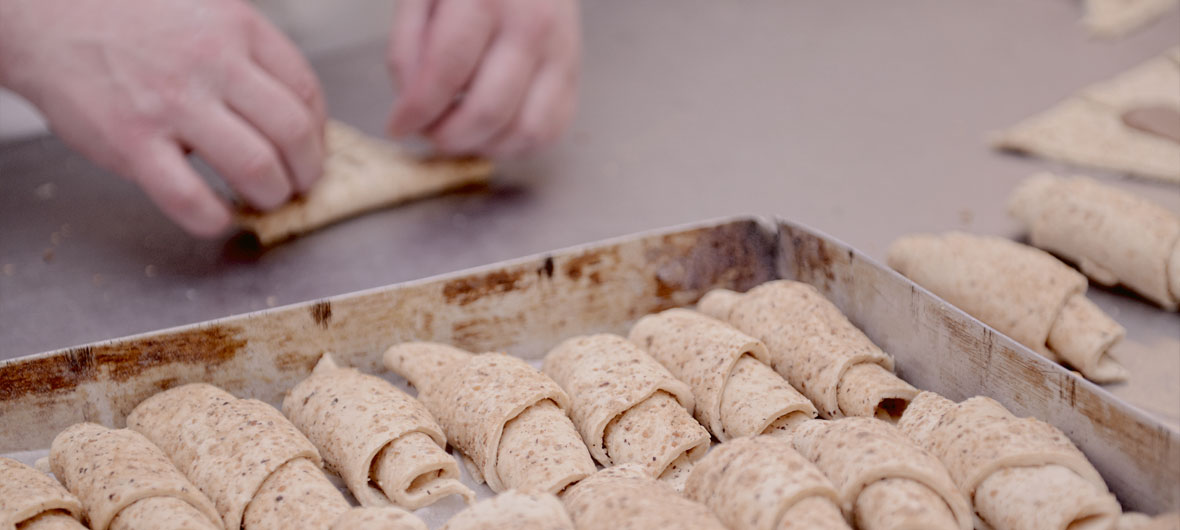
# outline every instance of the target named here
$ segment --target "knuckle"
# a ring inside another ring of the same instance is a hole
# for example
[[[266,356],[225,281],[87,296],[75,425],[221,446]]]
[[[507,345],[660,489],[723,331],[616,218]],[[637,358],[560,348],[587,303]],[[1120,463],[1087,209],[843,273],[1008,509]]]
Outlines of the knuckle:
[[[313,128],[311,118],[304,112],[292,112],[282,120],[282,126],[278,132],[277,143],[288,149],[296,149],[301,148],[309,144],[313,139]]]
[[[205,203],[207,196],[199,186],[198,184],[175,181],[169,187],[166,195],[163,201],[167,209],[174,213],[182,215],[189,213],[201,211],[205,207]],[[149,177],[152,178],[161,178],[159,177]]]
[[[252,183],[266,180],[269,174],[273,172],[278,165],[278,160],[276,155],[270,148],[258,147],[251,149],[243,155],[236,170],[236,177],[242,181]]]

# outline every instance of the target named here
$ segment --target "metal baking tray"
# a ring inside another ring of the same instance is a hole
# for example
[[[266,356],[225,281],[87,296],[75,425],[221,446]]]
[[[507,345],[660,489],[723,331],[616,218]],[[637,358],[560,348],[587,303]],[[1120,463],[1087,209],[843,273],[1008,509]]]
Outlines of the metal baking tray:
[[[1180,434],[1100,388],[1014,342],[879,263],[831,237],[786,220],[747,216],[643,233],[424,279],[196,324],[38,354],[0,362],[0,455],[45,450],[58,432],[77,421],[92,421],[119,428],[132,407],[155,392],[195,380],[216,384],[237,395],[278,403],[284,392],[307,375],[322,353],[331,351],[340,360],[372,373],[381,373],[380,354],[393,343],[414,340],[444,341],[472,351],[503,350],[527,359],[537,359],[560,340],[571,335],[605,331],[623,333],[639,316],[671,307],[690,305],[715,286],[743,290],[776,277],[813,283],[877,344],[895,356],[898,373],[913,385],[959,400],[976,394],[994,397],[1020,416],[1034,416],[1060,427],[1087,454],[1126,508],[1154,513],[1180,509]]]

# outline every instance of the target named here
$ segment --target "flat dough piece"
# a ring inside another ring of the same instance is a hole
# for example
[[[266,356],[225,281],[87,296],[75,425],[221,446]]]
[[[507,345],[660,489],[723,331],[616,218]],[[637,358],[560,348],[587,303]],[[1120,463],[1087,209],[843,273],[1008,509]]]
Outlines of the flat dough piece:
[[[86,508],[89,525],[92,530],[106,530],[116,516],[137,501],[152,498],[174,498],[190,506],[188,513],[205,517],[207,528],[220,527],[221,519],[213,503],[176,468],[165,453],[140,434],[128,429],[113,430],[94,423],[78,423],[64,430],[53,441],[49,457],[50,466],[55,476],[80,499]],[[146,527],[166,527],[176,514],[182,511],[160,502],[165,511],[155,514],[144,509],[146,505],[139,506],[133,517]]]
[[[355,369],[338,367],[326,353],[309,377],[290,390],[282,404],[283,413],[319,448],[327,466],[341,476],[352,493],[363,506],[389,506],[391,502],[403,508],[413,510],[433,503],[448,494],[459,494],[470,502],[475,494],[460,483],[457,462],[445,452],[446,441],[441,428],[422,404],[381,378],[361,373]],[[373,472],[385,481],[371,481]]]
[[[804,517],[799,513],[791,513],[798,504],[815,499],[822,502],[809,502],[810,509],[819,512],[817,518],[830,520],[823,528],[849,528],[840,512],[838,494],[831,482],[817,467],[796,451],[790,441],[779,437],[758,436],[732,439],[717,446],[696,465],[689,476],[684,493],[686,497],[706,505],[732,530],[775,530],[789,523],[799,525],[798,518]],[[835,521],[823,514],[835,513]],[[829,505],[831,510],[823,508],[821,504]]]
[[[1177,5],[1177,0],[1086,0],[1083,23],[1091,33],[1097,36],[1106,38],[1121,37],[1161,17]]]
[[[471,184],[485,182],[491,174],[492,163],[478,159],[418,159],[393,144],[369,136],[340,122],[328,121],[325,132],[327,154],[323,176],[306,195],[272,211],[263,213],[244,211],[238,214],[238,222],[247,230],[256,234],[261,244],[268,245],[365,212]]]
[[[127,417],[127,426],[145,436],[168,455],[172,461],[214,504],[227,528],[240,528],[243,513],[263,484],[278,468],[293,460],[308,459],[317,470],[322,461],[315,447],[277,409],[261,401],[236,398],[227,392],[209,384],[195,383],[177,387],[158,393],[139,404]]]
[[[331,530],[427,530],[425,523],[413,514],[396,507],[389,506],[385,507],[367,507],[353,508],[342,515],[331,525]]]
[[[631,462],[643,464],[653,476],[659,476],[674,459],[694,447],[708,444],[709,434],[690,416],[695,404],[691,389],[640,348],[616,335],[601,334],[570,338],[551,350],[544,359],[543,371],[568,392],[572,400],[570,415],[595,459],[605,466]],[[616,434],[608,437],[608,430]]]
[[[419,391],[418,398],[435,417],[443,428],[450,443],[464,454],[493,491],[504,491],[517,485],[503,481],[498,462],[505,426],[535,404],[548,400],[564,412],[569,408],[569,398],[559,385],[518,358],[500,353],[471,354],[450,346],[434,343],[404,343],[390,347],[383,356],[385,366],[410,381]],[[512,448],[527,455],[529,451],[534,451],[532,458],[523,461],[542,461],[553,466],[547,469],[547,475],[575,481],[594,472],[595,466],[571,421],[554,417],[555,425],[550,422],[546,436],[519,440],[521,446]],[[561,448],[562,462],[546,459],[550,447]],[[524,476],[529,470],[506,470],[509,475]],[[550,484],[547,490],[560,491],[566,484]]]
[[[0,457],[0,530],[12,530],[21,522],[34,518],[40,514],[57,510],[64,511],[77,518],[84,514],[81,502],[58,482],[48,475],[12,459]]]
[[[693,415],[720,440],[760,434],[783,416],[793,414],[814,418],[817,414],[814,405],[770,368],[770,354],[760,341],[714,318],[686,309],[671,309],[660,313],[646,316],[634,325],[629,334],[629,340],[642,348],[663,365],[676,377],[690,385],[696,406]],[[757,364],[768,368],[759,370]]]
[[[571,487],[563,497],[565,507],[578,530],[645,530],[669,528],[684,530],[722,530],[726,528],[706,506],[683,497],[667,485],[650,477],[642,467],[635,464],[624,464],[600,470]]]
[[[973,525],[972,511],[968,500],[955,484],[942,463],[932,455],[916,445],[890,424],[873,418],[852,417],[831,421],[809,421],[795,431],[793,440],[796,450],[815,464],[835,485],[845,516],[851,519],[854,515],[859,497],[869,485],[884,479],[902,479],[919,483],[937,495],[954,516],[960,530],[971,530]],[[939,507],[933,506],[929,510],[936,511]]]
[[[77,520],[73,515],[63,510],[52,510],[43,512],[16,525],[16,530],[86,530],[86,526]]]
[[[441,530],[574,530],[574,526],[561,501],[555,496],[548,494],[527,494],[514,490],[509,490],[489,499],[478,502],[450,518]]]
[[[894,365],[893,358],[881,350],[845,317],[840,310],[809,284],[788,280],[765,282],[742,295],[721,289],[710,291],[697,306],[701,312],[726,322],[743,332],[761,341],[768,349],[773,368],[813,403],[822,418],[839,418],[847,415],[838,405],[838,386],[848,369],[860,363],[874,363],[891,372]]]
[[[1085,177],[1064,178],[1041,172],[1025,180],[1013,192],[1008,201],[1008,212],[1027,227],[1031,243],[1078,264],[1083,273],[1098,282],[1107,285],[1122,283],[1165,309],[1175,310],[1180,302],[1180,293],[1173,291],[1170,285],[1174,281],[1168,268],[1180,243],[1180,216],[1146,199]],[[1177,80],[1175,88],[1176,98],[1180,100],[1180,68],[1176,68]]]
[[[1129,126],[1121,119],[1124,113],[1136,108],[1161,105],[1180,110],[1180,66],[1170,57],[1157,57],[1115,78],[1087,87],[1051,108],[1024,120],[993,138],[993,145],[998,148],[1032,154],[1073,164],[1129,173],[1145,177],[1180,183],[1180,146],[1174,141]],[[1127,0],[1096,0],[1102,2],[1125,4]],[[1168,54],[1178,53],[1174,48]]]
[[[1172,58],[1165,55],[1150,59],[1110,79],[1093,84],[1078,93],[1082,98],[1117,109],[1121,112],[1134,108],[1160,105],[1180,108],[1180,66]],[[1170,51],[1174,53],[1180,51],[1180,47],[1175,47]]]

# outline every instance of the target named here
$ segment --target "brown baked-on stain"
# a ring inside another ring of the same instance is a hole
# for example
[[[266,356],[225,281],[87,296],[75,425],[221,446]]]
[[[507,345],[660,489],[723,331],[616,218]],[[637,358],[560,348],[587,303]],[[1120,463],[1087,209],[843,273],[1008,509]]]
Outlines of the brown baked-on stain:
[[[467,305],[489,295],[507,293],[518,288],[517,284],[526,271],[519,269],[514,271],[496,271],[480,276],[459,279],[448,282],[443,288],[443,294],[447,303],[457,304],[461,306]]]
[[[657,309],[690,303],[694,300],[684,297],[673,298],[682,293],[699,296],[716,287],[725,287],[743,291],[774,277],[773,242],[755,222],[744,222],[668,235],[662,238],[662,246],[648,250],[648,260],[658,266],[653,278],[656,296],[662,301]]]
[[[314,304],[310,309],[311,315],[314,321],[324,329],[328,329],[332,315],[331,303],[327,301],[321,301]]]
[[[309,373],[319,359],[314,356],[309,356],[301,355],[291,352],[281,352],[274,356],[274,363],[277,369],[282,373],[297,372],[304,372]]]
[[[617,252],[616,248],[611,248],[587,252],[581,255],[570,258],[563,268],[565,274],[571,279],[577,281],[584,275],[584,269],[590,266],[596,265],[602,262],[606,252]],[[590,276],[591,281],[596,284],[601,283],[601,278],[597,271],[593,271]]]
[[[794,273],[798,279],[819,279],[818,274],[822,274],[823,278],[830,282],[836,280],[833,266],[837,259],[843,258],[839,249],[831,245],[826,241],[806,234],[793,234],[788,230],[786,234],[789,238],[789,242],[793,251],[792,256],[794,260]],[[850,251],[846,261],[851,262],[852,255]]]
[[[55,391],[71,391],[81,383],[97,380],[100,373],[106,373],[106,379],[116,382],[126,381],[149,369],[170,364],[182,363],[213,367],[233,359],[246,345],[239,327],[212,325],[150,337],[73,349],[57,354],[12,362],[0,367],[0,401],[7,401],[32,393],[45,393]]]

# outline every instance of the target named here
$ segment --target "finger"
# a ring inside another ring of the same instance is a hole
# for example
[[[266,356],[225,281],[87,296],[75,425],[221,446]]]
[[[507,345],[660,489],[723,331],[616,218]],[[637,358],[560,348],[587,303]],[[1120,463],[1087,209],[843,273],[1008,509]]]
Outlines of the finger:
[[[131,176],[164,214],[192,235],[207,238],[215,236],[226,230],[231,222],[231,215],[225,204],[193,169],[175,143],[159,139],[140,151],[140,157],[132,162]]]
[[[228,184],[253,206],[261,210],[270,210],[285,202],[291,194],[292,187],[277,153],[270,143],[240,117],[225,107],[217,106],[200,115],[184,120],[179,127],[180,139],[197,153],[225,179]]]
[[[571,74],[561,68],[543,68],[537,77],[514,123],[493,141],[491,146],[485,150],[491,155],[498,157],[509,157],[516,156],[556,140],[572,120],[576,105],[576,83]]]
[[[259,66],[284,85],[310,108],[316,125],[318,135],[322,142],[322,130],[326,117],[326,112],[322,89],[318,79],[307,60],[294,44],[279,30],[263,17],[259,19],[252,32],[251,50],[253,59]]]
[[[226,100],[229,107],[263,135],[278,151],[289,176],[293,178],[296,190],[307,191],[322,174],[324,153],[319,135],[310,109],[282,84],[260,69],[250,66],[243,69],[227,87]]]
[[[500,39],[492,47],[482,63],[470,88],[456,109],[447,114],[437,125],[432,126],[429,137],[438,149],[444,153],[457,154],[475,152],[510,124],[522,105],[536,68],[537,60],[527,50],[505,39]]]
[[[394,108],[390,124],[390,132],[395,136],[402,136],[419,131],[440,117],[471,79],[492,37],[495,25],[487,9],[474,9],[465,0],[440,0],[426,30],[424,46],[413,76]]]
[[[414,72],[421,49],[422,37],[427,26],[431,11],[436,2],[432,0],[396,0],[394,20],[391,32],[388,59],[395,87],[401,88]]]

